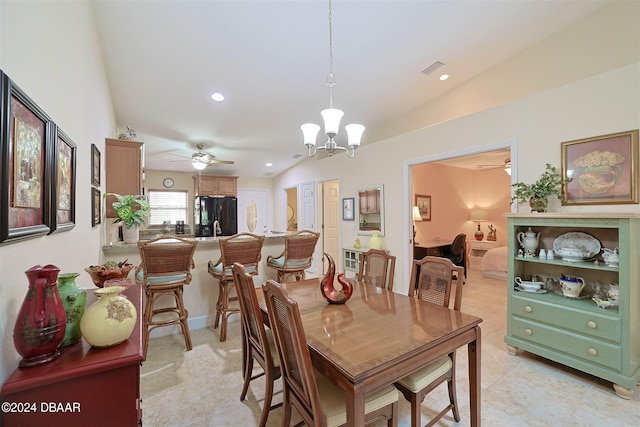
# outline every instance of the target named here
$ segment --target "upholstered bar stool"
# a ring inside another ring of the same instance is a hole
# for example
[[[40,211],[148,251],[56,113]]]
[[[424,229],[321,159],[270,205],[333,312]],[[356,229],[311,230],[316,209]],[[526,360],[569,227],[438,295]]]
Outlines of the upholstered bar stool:
[[[235,262],[239,263],[243,265],[248,273],[252,275],[257,275],[259,263],[261,259],[261,252],[265,237],[256,235],[249,233],[241,233],[225,238],[219,239],[221,257],[216,261],[209,261],[208,266],[208,272],[219,281],[219,293],[216,305],[216,313],[213,327],[217,329],[220,324],[220,342],[226,341],[227,323],[228,317],[232,314],[241,312],[239,306],[229,307],[230,301],[237,301],[237,296],[231,296],[230,293],[234,284],[234,278],[232,272],[232,267]]]
[[[193,257],[197,243],[194,239],[188,239],[175,236],[166,235],[159,238],[138,243],[141,262],[135,273],[136,282],[142,284],[146,297],[143,320],[144,326],[143,330],[144,358],[146,358],[150,333],[155,328],[174,325],[180,325],[185,341],[187,351],[193,349],[188,324],[188,314],[183,301],[183,287],[191,282],[192,276],[190,271],[194,266]],[[168,295],[174,298],[175,306],[154,308],[156,300],[163,295]]]
[[[267,266],[277,271],[277,282],[283,283],[288,275],[295,275],[296,282],[305,278],[305,269],[310,268],[312,263],[312,259],[316,244],[320,234],[309,230],[303,230],[296,233],[285,237],[285,249],[280,255],[267,257]]]

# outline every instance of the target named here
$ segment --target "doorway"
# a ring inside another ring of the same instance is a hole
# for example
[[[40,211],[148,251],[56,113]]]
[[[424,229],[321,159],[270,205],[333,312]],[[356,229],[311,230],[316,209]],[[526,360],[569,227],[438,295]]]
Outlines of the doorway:
[[[318,182],[318,215],[321,226],[321,251],[316,250],[316,254],[321,257],[321,271],[318,273],[323,275],[328,267],[323,253],[329,254],[335,262],[337,271],[340,271],[340,244],[339,240],[340,220],[339,185],[339,180],[334,179]]]

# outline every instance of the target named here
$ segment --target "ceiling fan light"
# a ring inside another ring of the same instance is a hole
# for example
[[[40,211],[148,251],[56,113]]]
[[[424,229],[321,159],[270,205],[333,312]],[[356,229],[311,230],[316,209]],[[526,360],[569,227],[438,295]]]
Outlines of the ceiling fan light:
[[[346,131],[348,136],[348,145],[353,148],[356,148],[360,146],[361,140],[362,135],[365,129],[365,126],[358,124],[350,124],[344,127]]]
[[[511,161],[512,160],[508,159],[506,160],[505,161],[504,170],[510,177],[511,173]]]
[[[204,170],[207,166],[207,164],[201,161],[194,161],[193,160],[192,165],[196,170]]]

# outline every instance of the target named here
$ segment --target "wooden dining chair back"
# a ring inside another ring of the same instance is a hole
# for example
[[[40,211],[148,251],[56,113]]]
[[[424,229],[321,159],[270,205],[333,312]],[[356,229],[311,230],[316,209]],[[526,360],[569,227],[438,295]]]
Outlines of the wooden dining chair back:
[[[297,302],[290,299],[285,289],[275,281],[269,280],[262,288],[264,293],[270,325],[273,331],[277,350],[280,358],[283,383],[283,426],[290,424],[292,409],[294,407],[308,426],[332,427],[346,425],[346,398],[343,391],[326,377],[313,369],[307,342]],[[379,418],[386,419],[388,426],[397,426],[398,418],[398,392],[393,386],[388,386],[365,396],[365,420],[368,422]]]
[[[136,282],[143,286],[146,297],[143,318],[143,333],[144,355],[146,359],[150,333],[153,329],[166,326],[180,325],[184,337],[187,350],[193,349],[188,324],[188,312],[184,306],[183,295],[183,287],[192,281],[191,270],[194,266],[193,256],[197,245],[197,241],[176,236],[166,235],[153,240],[137,242],[141,262],[135,273]],[[155,307],[156,300],[163,295],[171,295],[174,299],[175,305],[168,307]],[[168,317],[167,313],[172,313]]]
[[[431,419],[427,426],[433,425],[451,409],[455,422],[460,421],[456,390],[455,375],[455,351],[434,361],[395,383],[396,387],[411,404],[411,427],[421,427],[421,405],[427,394],[441,384],[446,381],[448,386],[449,404]],[[464,274],[464,268],[454,265],[449,259],[438,257],[427,256],[420,260],[414,260],[412,270],[410,284],[417,284],[417,289],[409,289],[409,296],[448,308],[451,303],[451,298],[453,294],[453,309],[460,312]]]
[[[464,271],[464,277],[466,278],[467,259],[466,248],[466,234],[460,232],[454,239],[451,245],[444,250],[443,257],[450,259],[455,265],[463,267]]]
[[[240,397],[241,401],[245,399],[250,382],[257,378],[265,376],[265,396],[259,427],[265,427],[270,410],[281,405],[271,405],[275,380],[281,376],[279,359],[271,331],[266,331],[257,298],[252,275],[248,273],[241,263],[233,263],[232,270],[236,291],[238,296],[243,327],[243,386]],[[254,359],[262,368],[262,372],[253,376]]]
[[[360,254],[360,264],[359,268],[358,279],[364,283],[374,285],[392,291],[393,287],[395,267],[396,257],[388,254],[386,251],[378,249],[371,249]]]
[[[231,292],[234,282],[232,270],[232,265],[237,262],[243,265],[248,273],[252,275],[257,275],[261,258],[262,249],[265,237],[256,235],[249,233],[241,233],[228,237],[219,239],[220,251],[220,258],[216,261],[209,261],[208,266],[208,271],[214,278],[218,279],[219,285],[219,293],[216,305],[216,313],[214,321],[214,329],[220,325],[220,342],[226,341],[228,317],[233,314],[241,312],[239,306],[230,307],[230,302],[237,301],[237,296],[232,296]]]
[[[320,233],[309,230],[303,230],[285,237],[285,247],[283,252],[276,256],[267,256],[267,266],[275,269],[277,273],[276,280],[281,283],[286,281],[287,276],[291,275],[295,276],[296,281],[305,279],[305,269],[311,268],[315,249]]]

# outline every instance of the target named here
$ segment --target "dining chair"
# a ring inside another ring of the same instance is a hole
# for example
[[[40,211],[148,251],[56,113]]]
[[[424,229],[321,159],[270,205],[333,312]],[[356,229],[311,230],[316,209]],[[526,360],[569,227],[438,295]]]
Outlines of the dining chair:
[[[459,422],[460,418],[456,392],[455,373],[455,351],[430,363],[395,383],[396,387],[411,404],[411,427],[417,427],[421,426],[421,405],[427,394],[441,384],[446,381],[448,386],[449,404],[430,421],[427,426],[433,425],[451,409],[455,421]],[[461,303],[464,268],[453,264],[449,259],[439,257],[427,256],[419,260],[414,260],[412,270],[410,283],[415,284],[418,279],[418,290],[410,289],[408,296],[449,308],[452,291],[454,292],[453,309],[460,312]]]
[[[241,312],[239,306],[230,308],[229,303],[233,301],[237,301],[239,297],[230,295],[234,282],[232,271],[232,265],[237,262],[243,265],[248,273],[252,275],[257,275],[263,245],[265,237],[256,235],[249,233],[241,233],[228,237],[219,239],[220,251],[220,258],[216,261],[208,261],[208,272],[219,281],[219,291],[214,322],[214,329],[220,325],[220,342],[226,341],[228,317],[233,314]]]
[[[276,280],[281,283],[285,282],[286,277],[294,274],[296,281],[305,279],[305,269],[310,268],[312,264],[313,255],[320,233],[314,232],[310,230],[302,230],[294,234],[285,237],[285,248],[283,252],[276,256],[267,256],[267,266],[277,270]]]
[[[148,348],[150,332],[156,328],[174,325],[180,325],[185,341],[187,351],[193,349],[188,324],[188,312],[184,306],[183,295],[183,287],[192,281],[191,269],[195,267],[193,257],[197,244],[197,240],[168,235],[164,235],[158,238],[147,241],[141,241],[137,243],[141,261],[135,272],[136,283],[142,284],[146,298],[143,317],[143,331],[144,357],[145,361]],[[175,306],[155,308],[156,299],[168,294],[174,298]],[[159,318],[153,319],[158,314]]]
[[[296,409],[308,426],[332,427],[346,425],[346,397],[343,390],[313,368],[307,343],[297,303],[288,297],[286,290],[280,284],[270,279],[263,286],[269,321],[275,337],[276,346],[280,359],[283,378],[283,426],[289,426],[291,418],[292,407]],[[365,396],[365,421],[369,422],[378,419],[386,419],[388,426],[398,426],[398,392],[393,386],[389,385]]]
[[[360,262],[359,267],[358,280],[392,291],[393,289],[394,276],[396,257],[388,254],[386,251],[378,249],[371,249],[360,254]]]
[[[445,247],[442,256],[446,258],[451,260],[455,265],[463,267],[464,271],[464,277],[467,278],[467,268],[466,239],[466,234],[460,232],[454,239],[452,243],[449,247]]]
[[[243,371],[244,382],[240,397],[241,401],[245,399],[250,382],[259,377],[265,376],[265,395],[262,413],[259,426],[264,427],[271,409],[281,406],[281,404],[271,406],[273,394],[274,383],[281,375],[280,362],[271,330],[266,331],[257,298],[252,275],[248,273],[244,266],[239,263],[233,263],[232,270],[236,290],[239,300],[243,329],[244,362]],[[253,363],[255,359],[262,368],[262,372],[253,376]]]

